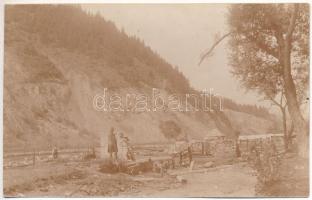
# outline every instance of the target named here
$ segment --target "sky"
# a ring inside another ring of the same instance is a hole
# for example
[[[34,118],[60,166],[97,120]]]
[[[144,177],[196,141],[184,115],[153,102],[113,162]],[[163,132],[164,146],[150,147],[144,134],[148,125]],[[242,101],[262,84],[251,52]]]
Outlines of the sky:
[[[246,90],[240,87],[240,83],[230,74],[231,68],[228,64],[227,41],[225,40],[215,49],[214,54],[198,66],[200,55],[212,45],[217,34],[221,35],[227,33],[227,5],[223,4],[131,4],[93,4],[81,6],[85,9],[95,13],[99,12],[105,19],[113,21],[119,29],[123,28],[128,35],[136,35],[171,64],[178,67],[189,80],[192,87],[198,90],[209,89],[213,89],[214,93],[230,98],[239,103],[250,104],[255,104],[267,106],[267,103],[262,101],[260,97],[254,92],[250,92],[246,93]]]

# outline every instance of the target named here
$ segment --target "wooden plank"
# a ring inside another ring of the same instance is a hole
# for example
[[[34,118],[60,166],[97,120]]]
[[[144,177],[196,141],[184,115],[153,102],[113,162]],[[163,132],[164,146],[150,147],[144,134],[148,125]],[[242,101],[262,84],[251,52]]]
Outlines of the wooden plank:
[[[168,174],[172,176],[182,175],[196,173],[205,173],[215,171],[222,169],[226,169],[227,168],[232,167],[232,165],[223,165],[221,166],[211,168],[199,169],[198,169],[190,171],[189,170],[185,171],[186,170],[182,171],[168,171]]]

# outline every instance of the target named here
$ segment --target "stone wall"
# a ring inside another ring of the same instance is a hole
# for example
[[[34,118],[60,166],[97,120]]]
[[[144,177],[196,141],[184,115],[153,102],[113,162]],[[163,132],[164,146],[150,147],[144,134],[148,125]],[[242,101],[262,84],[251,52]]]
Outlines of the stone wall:
[[[235,141],[231,139],[223,138],[214,138],[216,139],[207,140],[204,142],[204,146],[205,150],[204,149],[205,154],[209,156],[213,156],[216,159],[225,159],[232,158],[236,157],[235,145]]]

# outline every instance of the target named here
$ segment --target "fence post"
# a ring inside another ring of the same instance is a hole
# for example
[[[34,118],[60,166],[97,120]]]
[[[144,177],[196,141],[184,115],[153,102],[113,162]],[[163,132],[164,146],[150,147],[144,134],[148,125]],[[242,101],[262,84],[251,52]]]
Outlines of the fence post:
[[[35,153],[36,153],[34,149],[33,154],[33,166],[35,166],[36,157]]]
[[[248,139],[246,141],[247,151],[249,154],[249,150]]]

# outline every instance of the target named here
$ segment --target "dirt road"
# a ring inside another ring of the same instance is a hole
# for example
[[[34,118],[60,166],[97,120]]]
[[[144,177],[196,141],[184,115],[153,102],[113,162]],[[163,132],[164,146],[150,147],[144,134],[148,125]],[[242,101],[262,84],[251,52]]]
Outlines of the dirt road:
[[[187,180],[187,184],[182,184],[178,187],[160,191],[150,191],[146,190],[139,195],[149,197],[255,197],[255,191],[256,177],[252,176],[252,172],[250,168],[241,164],[234,164],[236,165],[222,166],[217,170],[213,170],[203,173],[189,173],[180,176]]]
[[[180,183],[175,176],[167,175],[163,177],[159,174],[155,173],[151,173],[132,176],[125,174],[105,174],[97,171],[98,163],[80,165],[79,163],[69,166],[56,164],[52,167],[46,166],[41,166],[40,172],[31,169],[33,173],[29,173],[25,173],[25,169],[13,169],[21,181],[5,179],[4,186],[4,192],[6,196],[13,196],[36,197],[40,196],[53,197],[96,197],[160,197],[224,197],[228,196],[235,197],[246,196],[251,197],[255,196],[254,190],[256,182],[256,177],[252,176],[251,169],[242,163],[239,163],[212,168],[207,172],[195,173],[188,173],[179,176],[187,180],[187,183]],[[14,171],[9,170],[4,170],[4,176],[6,177]],[[188,172],[188,168],[183,170]],[[28,178],[24,180],[23,176]],[[28,176],[32,174],[32,178]]]

